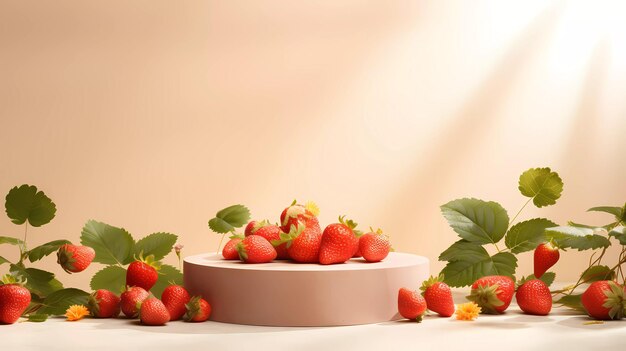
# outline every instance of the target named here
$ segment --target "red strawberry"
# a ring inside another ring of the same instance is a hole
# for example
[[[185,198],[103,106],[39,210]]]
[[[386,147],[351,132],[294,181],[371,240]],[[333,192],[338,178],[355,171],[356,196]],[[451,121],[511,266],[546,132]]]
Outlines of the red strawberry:
[[[516,293],[516,300],[521,310],[528,314],[539,315],[547,315],[551,311],[552,303],[552,298],[551,293],[547,285],[542,281],[538,279],[532,279],[522,284],[518,289]]]
[[[338,223],[331,224],[326,227],[322,235],[319,253],[319,263],[324,264],[344,263],[352,257],[358,248],[359,240],[356,236],[353,231],[357,224],[351,220],[344,220],[345,216],[341,216]]]
[[[0,286],[0,324],[12,324],[16,322],[27,308],[31,301],[31,295],[28,289],[24,287],[19,283],[15,281],[14,277],[7,275],[1,280],[6,284]]]
[[[422,318],[426,311],[427,307],[427,303],[425,299],[416,291],[412,291],[406,288],[400,288],[398,295],[398,311],[404,318],[421,322]]]
[[[70,244],[64,244],[59,249],[57,253],[58,260],[57,261],[67,273],[74,273],[83,271],[89,266],[95,257],[95,252],[93,248],[86,246],[82,246]]]
[[[354,258],[358,258],[362,257],[362,256],[359,245],[356,245],[356,249],[355,252],[352,257]],[[359,230],[353,230],[354,234],[360,242],[360,238],[365,234]]]
[[[312,228],[316,227],[321,233],[321,229],[317,217],[319,213],[319,209],[316,204],[312,202],[308,202],[304,205],[297,204],[295,199],[291,205],[283,210],[280,217],[281,228],[283,232],[287,233],[291,231],[291,226],[297,226],[299,222],[304,222],[308,227]]]
[[[503,313],[509,306],[515,291],[515,283],[510,277],[504,276],[485,276],[475,281],[472,286],[471,293],[467,298],[471,301],[475,302],[481,308],[483,313],[492,314]]]
[[[426,281],[424,281],[420,289],[426,301],[429,310],[435,312],[444,317],[449,317],[453,315],[455,311],[455,307],[450,287],[445,283],[443,281],[444,277],[441,275],[437,277],[431,277]]]
[[[560,254],[558,248],[554,246],[550,243],[542,243],[537,246],[534,252],[534,276],[538,279],[550,268],[559,260]]]
[[[166,324],[170,319],[170,315],[167,309],[163,303],[159,299],[152,297],[154,298],[149,298],[142,302],[140,308],[140,312],[139,314],[141,323],[152,326],[161,326]]]
[[[126,276],[126,286],[138,286],[144,288],[147,292],[155,285],[158,279],[158,274],[157,270],[160,269],[160,262],[154,260],[154,255],[149,255],[144,259],[140,257],[140,259],[133,262],[128,266]]]
[[[187,312],[184,318],[186,321],[193,322],[202,322],[206,321],[209,317],[211,312],[211,308],[210,304],[199,296],[194,296],[189,302],[186,306],[187,308]]]
[[[268,225],[270,225],[269,221],[265,220],[259,221],[253,220],[248,223],[244,230],[244,232],[245,236],[249,236],[255,234],[256,231],[262,227]]]
[[[108,290],[101,289],[96,291],[91,294],[88,301],[89,309],[92,315],[93,316],[99,318],[108,318],[117,317],[120,312],[120,297]]]
[[[186,312],[186,305],[190,300],[190,296],[185,288],[179,285],[170,285],[164,289],[162,294],[161,299],[163,303],[167,309],[170,315],[170,320],[179,320]]]
[[[264,224],[254,231],[254,235],[260,236],[264,238],[271,243],[275,240],[280,240],[280,235],[282,231],[279,226],[275,225],[270,225],[267,221],[266,223],[268,224]],[[286,246],[287,245],[283,243],[278,245],[274,247],[277,253],[277,259],[288,259],[289,257]]]
[[[625,293],[624,288],[613,281],[606,280],[593,282],[582,295],[581,301],[586,311],[592,318],[600,320],[619,319],[623,318],[626,311],[626,301],[624,297]]]
[[[229,260],[235,260],[239,259],[239,255],[236,249],[237,245],[244,239],[241,235],[233,235],[223,248],[222,253],[224,259]]]
[[[297,262],[308,263],[314,263],[318,262],[318,259],[322,236],[322,234],[318,224],[309,221],[310,227],[304,222],[300,222],[297,226],[293,225],[288,233],[281,233],[281,240],[271,242],[274,245],[286,244],[288,254],[290,258]]]
[[[364,259],[368,262],[378,262],[386,258],[388,254],[391,249],[391,246],[388,237],[382,234],[382,230],[379,229],[375,232],[370,232],[365,234],[360,237],[359,242],[359,250]]]
[[[265,263],[270,262],[276,258],[277,254],[272,244],[262,237],[257,235],[251,235],[242,240],[236,247],[238,253],[241,260],[247,263]]]
[[[148,298],[150,294],[144,289],[140,287],[136,286],[132,286],[122,293],[120,297],[120,303],[121,311],[129,318],[133,318],[137,317],[139,311],[138,307],[142,302]]]

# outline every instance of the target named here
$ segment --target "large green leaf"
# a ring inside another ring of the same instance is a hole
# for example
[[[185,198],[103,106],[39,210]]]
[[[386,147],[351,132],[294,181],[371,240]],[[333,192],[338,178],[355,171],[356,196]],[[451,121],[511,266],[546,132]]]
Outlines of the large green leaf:
[[[621,245],[626,245],[626,227],[622,226],[618,226],[609,232],[609,236],[611,236],[615,238],[619,241]]]
[[[39,260],[44,257],[58,250],[62,245],[66,244],[70,244],[71,242],[67,240],[55,240],[39,246],[30,250],[28,253],[28,258],[30,262],[34,262]]]
[[[623,212],[624,209],[622,207],[604,206],[600,206],[598,207],[594,207],[587,210],[588,211],[602,212],[610,214],[612,214],[618,222],[622,220]]]
[[[122,267],[116,265],[112,265],[104,268],[96,273],[91,279],[90,286],[92,290],[104,289],[109,290],[117,294],[119,294],[123,291],[126,284],[126,270]]]
[[[177,236],[173,234],[160,232],[151,234],[143,238],[136,243],[134,249],[135,255],[138,256],[141,254],[145,257],[149,255],[154,255],[154,260],[160,260],[173,250],[172,249],[177,240]]]
[[[614,277],[614,272],[608,266],[600,265],[592,266],[585,270],[581,276],[581,280],[588,283],[597,281],[606,280],[612,280]]]
[[[176,268],[170,265],[164,264],[160,268],[157,282],[154,286],[150,291],[152,294],[158,298],[160,298],[163,291],[166,287],[172,284],[181,285],[183,284],[183,274]]]
[[[130,263],[133,259],[134,247],[135,243],[132,237],[126,230],[93,220],[89,220],[82,229],[81,244],[92,247],[96,253],[94,261],[106,264],[125,264]]]
[[[486,253],[479,259],[455,261],[449,262],[441,272],[444,276],[447,284],[454,287],[468,286],[481,277],[489,275],[504,275],[513,277],[517,264],[517,258],[512,254],[507,252],[503,252],[490,256]]]
[[[533,168],[523,172],[519,179],[519,189],[523,196],[532,198],[535,206],[542,207],[555,204],[557,199],[560,197],[563,189],[563,183],[557,172],[552,172],[550,168]]]
[[[5,205],[7,216],[16,224],[22,224],[28,221],[34,227],[38,227],[48,223],[55,217],[56,207],[52,200],[45,195],[42,191],[38,191],[36,187],[25,184],[21,186],[12,188],[7,195]]]
[[[586,313],[583,304],[582,306],[581,298],[582,294],[577,294],[575,295],[566,295],[555,301],[555,304],[559,304],[572,309],[576,310],[580,312]]]
[[[458,261],[460,260],[475,261],[483,259],[484,257],[488,255],[487,251],[480,244],[476,243],[469,242],[465,240],[459,240],[450,246],[450,247],[440,254],[439,259],[441,261]]]
[[[40,314],[57,315],[61,315],[65,314],[67,309],[72,305],[87,305],[89,294],[82,290],[74,288],[69,288],[65,289],[59,290],[51,294],[44,299],[41,309],[37,311]]]
[[[502,206],[495,202],[489,202],[472,198],[464,198],[455,200],[441,206],[441,211],[451,227],[462,238],[468,241],[484,244],[489,243],[497,243],[505,234],[508,227],[509,218],[506,212]]]
[[[590,249],[604,248],[610,246],[610,241],[605,237],[594,233],[594,229],[581,227],[567,226],[560,226],[556,227],[547,228],[545,232],[548,239],[554,240],[558,247],[565,248],[573,248],[579,251]]]
[[[518,223],[510,228],[505,237],[505,245],[515,254],[527,251],[533,250],[541,243],[545,241],[545,229],[551,227],[557,226],[557,224],[549,220],[542,218],[537,218]]]
[[[18,245],[18,246],[23,244],[23,241],[19,239],[11,237],[1,236],[0,237],[0,244],[3,244]]]
[[[227,233],[232,231],[237,228],[241,227],[249,221],[250,217],[250,212],[247,207],[240,205],[234,205],[223,209],[216,213],[215,217],[208,222],[210,229],[217,233]]]
[[[63,289],[62,283],[56,279],[54,274],[50,272],[34,268],[23,268],[16,265],[11,265],[10,269],[11,273],[21,278],[26,281],[25,286],[33,293],[39,296],[45,297],[58,290]]]

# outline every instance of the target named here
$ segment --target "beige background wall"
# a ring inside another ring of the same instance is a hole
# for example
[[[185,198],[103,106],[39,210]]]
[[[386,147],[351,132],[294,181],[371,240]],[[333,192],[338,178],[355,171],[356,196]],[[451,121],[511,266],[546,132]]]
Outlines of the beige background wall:
[[[626,53],[617,20],[606,21],[617,12],[601,4],[591,9],[569,2],[353,1],[100,1],[1,1],[0,12],[0,193],[22,183],[35,184],[57,202],[58,215],[50,225],[29,232],[31,246],[64,236],[77,242],[84,222],[91,218],[124,227],[138,237],[158,230],[178,233],[188,255],[215,249],[219,238],[205,224],[218,209],[234,203],[248,204],[256,218],[276,219],[283,207],[294,198],[316,200],[322,209],[321,220],[327,224],[339,214],[348,214],[362,224],[380,226],[391,235],[396,250],[423,254],[433,260],[433,273],[442,268],[435,257],[457,238],[440,215],[438,206],[456,197],[471,196],[500,201],[512,216],[525,201],[517,191],[517,177],[526,168],[551,165],[565,179],[565,192],[555,207],[527,210],[521,217],[543,216],[562,222],[569,219],[601,223],[604,217],[583,212],[593,206],[625,203]],[[558,265],[558,280],[573,280],[588,256],[569,251]],[[98,267],[90,267],[86,273],[66,276],[51,257],[37,265],[58,272],[64,282],[84,288]],[[4,216],[0,221],[0,234],[19,236],[23,233]],[[532,268],[527,254],[517,272],[529,274]],[[15,259],[10,247],[1,246],[0,255]]]

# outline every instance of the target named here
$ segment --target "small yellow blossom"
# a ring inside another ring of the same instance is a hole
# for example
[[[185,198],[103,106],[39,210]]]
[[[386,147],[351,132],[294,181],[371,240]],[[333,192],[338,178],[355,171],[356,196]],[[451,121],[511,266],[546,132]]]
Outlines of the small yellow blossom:
[[[481,309],[476,303],[472,302],[457,305],[456,314],[456,320],[472,321],[477,318],[481,311]]]
[[[89,315],[89,311],[87,307],[83,305],[71,305],[66,311],[65,317],[66,316],[68,321],[77,321],[88,315]]]

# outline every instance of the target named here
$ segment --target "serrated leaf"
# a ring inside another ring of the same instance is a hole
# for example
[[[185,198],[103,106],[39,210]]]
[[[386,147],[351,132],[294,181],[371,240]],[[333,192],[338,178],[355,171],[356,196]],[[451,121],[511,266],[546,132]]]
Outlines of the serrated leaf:
[[[250,220],[250,212],[247,207],[240,205],[232,205],[217,212],[215,217],[208,222],[210,229],[217,233],[227,233],[232,231],[237,228],[241,227]]]
[[[572,309],[579,311],[583,313],[586,313],[581,301],[581,298],[582,294],[578,294],[574,295],[566,295],[560,298],[559,300],[555,301],[555,304],[559,304]]]
[[[547,168],[533,168],[526,171],[519,177],[519,186],[518,188],[524,196],[532,198],[535,206],[542,207],[555,204],[557,199],[560,197],[563,189],[563,183],[557,172],[552,172],[550,168],[546,167]]]
[[[172,284],[181,285],[183,284],[183,274],[176,268],[170,265],[164,264],[160,268],[157,282],[150,291],[155,297],[160,298],[163,291],[166,287]]]
[[[43,322],[47,320],[48,319],[48,315],[46,314],[41,314],[37,313],[39,314],[32,314],[28,315],[27,320],[30,322]]]
[[[28,258],[30,262],[35,262],[48,255],[58,250],[62,245],[66,244],[70,244],[71,242],[67,240],[55,240],[39,246],[30,250],[28,253]]]
[[[92,290],[104,289],[109,290],[119,295],[123,290],[126,284],[126,270],[122,267],[116,265],[112,265],[104,268],[96,273],[92,278],[90,282],[90,286]]]
[[[19,239],[11,237],[4,236],[0,236],[0,244],[5,244],[18,245],[22,245],[23,243],[23,241]]]
[[[0,265],[6,263],[10,263],[10,261],[9,261],[3,257],[1,255],[0,257]]]
[[[619,221],[621,220],[623,213],[623,208],[621,207],[607,206],[600,206],[598,207],[593,207],[587,210],[587,211],[602,212],[606,213],[611,214]]]
[[[154,260],[162,260],[167,254],[171,252],[173,247],[177,240],[177,235],[168,233],[158,232],[149,235],[136,242],[134,249],[135,255],[139,256],[142,252],[144,257],[150,255],[154,255]]]
[[[56,207],[52,200],[34,186],[24,184],[19,187],[15,187],[10,190],[6,197],[5,207],[7,215],[14,224],[22,224],[28,221],[34,227],[38,227],[48,223],[55,217]]]
[[[600,265],[592,266],[585,270],[581,276],[581,280],[588,283],[597,281],[606,280],[612,280],[614,277],[614,272],[608,266]]]
[[[590,228],[567,226],[560,226],[556,227],[546,228],[546,238],[554,240],[557,246],[563,248],[573,248],[579,251],[590,249],[604,248],[610,246],[610,241],[604,236],[593,234],[594,230]]]
[[[480,244],[469,242],[465,240],[460,240],[451,245],[448,249],[441,253],[438,259],[441,261],[457,261],[461,260],[474,261],[480,260],[487,256],[489,256],[487,252]]]
[[[125,229],[112,226],[105,223],[89,220],[82,229],[81,240],[82,245],[90,246],[95,250],[96,254],[94,261],[105,264],[125,264],[130,263],[133,259],[134,247],[135,243],[131,235]]]
[[[513,277],[517,264],[517,259],[513,254],[506,252],[502,252],[491,256],[487,254],[482,257],[478,260],[473,260],[453,261],[448,263],[441,273],[444,275],[446,283],[453,287],[461,287],[470,285],[478,278],[489,275],[503,275]]]
[[[58,290],[45,298],[38,313],[52,315],[61,315],[65,314],[70,305],[87,305],[89,294],[82,290],[74,288],[68,288],[66,289]]]
[[[533,250],[541,243],[545,241],[545,229],[551,227],[557,226],[557,224],[544,218],[537,218],[518,223],[509,229],[505,237],[505,245],[515,254]]]
[[[26,281],[25,286],[33,293],[40,296],[46,296],[63,288],[62,283],[56,279],[54,273],[34,268],[23,268],[16,265],[11,265],[10,272],[15,275]]]
[[[611,236],[615,238],[619,241],[621,245],[626,245],[626,227],[622,226],[620,226],[615,228],[609,232],[609,236]]]
[[[503,207],[495,202],[489,202],[472,198],[465,198],[455,200],[441,206],[441,210],[443,215],[453,229],[459,236],[467,241],[484,244],[489,243],[497,243],[505,234],[508,227],[509,219],[507,214]]]
[[[556,274],[553,272],[547,272],[543,274],[539,280],[543,281],[548,287],[554,282]],[[521,279],[518,283],[518,285],[521,285],[526,282],[532,280],[537,279],[533,273],[529,276]]]

